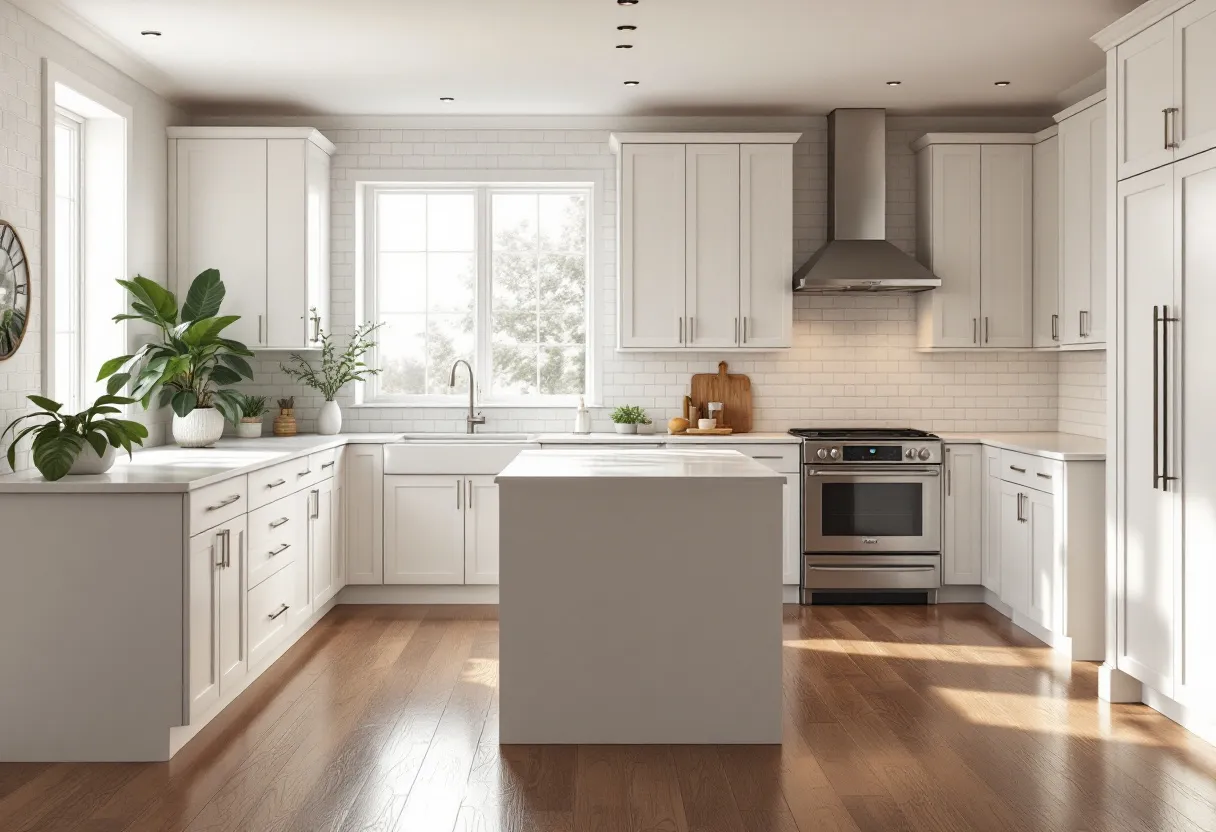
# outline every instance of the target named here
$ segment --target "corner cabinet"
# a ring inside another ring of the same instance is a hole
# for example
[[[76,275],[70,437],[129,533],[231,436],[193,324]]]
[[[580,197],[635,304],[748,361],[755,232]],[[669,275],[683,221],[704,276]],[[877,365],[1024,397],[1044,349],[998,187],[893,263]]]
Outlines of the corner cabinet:
[[[329,329],[330,163],[335,146],[315,130],[304,128],[174,127],[168,129],[170,286],[182,298],[195,276],[209,268],[219,269],[227,291],[224,312],[242,317],[229,331],[232,337],[256,349],[318,349],[320,328]]]
[[[1033,213],[1033,135],[1023,134],[928,134],[912,145],[918,156],[918,259],[943,280],[940,288],[918,294],[919,346],[923,349],[1030,348],[1032,341]]]
[[[610,145],[618,155],[618,348],[622,350],[772,350],[792,347],[793,301],[793,145],[801,134],[647,134],[613,134]]]

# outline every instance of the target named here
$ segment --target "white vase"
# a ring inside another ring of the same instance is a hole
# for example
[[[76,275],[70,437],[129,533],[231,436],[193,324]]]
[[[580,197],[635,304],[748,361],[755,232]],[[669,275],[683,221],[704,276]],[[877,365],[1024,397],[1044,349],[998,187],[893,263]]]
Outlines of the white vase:
[[[616,433],[621,434],[637,434],[637,424],[630,424],[616,423],[615,426]]]
[[[258,438],[262,437],[263,421],[261,417],[245,417],[236,425],[237,437],[245,439]]]
[[[68,475],[94,475],[106,473],[114,464],[116,457],[116,449],[111,446],[107,446],[104,454],[99,457],[93,447],[87,441],[83,448],[76,458],[68,472]]]
[[[328,400],[323,403],[317,421],[317,432],[322,435],[334,435],[340,432],[342,421],[342,415],[340,407],[336,401]]]
[[[174,414],[172,422],[172,432],[175,442],[182,448],[199,448],[212,446],[222,437],[225,418],[216,408],[197,408],[184,417]]]

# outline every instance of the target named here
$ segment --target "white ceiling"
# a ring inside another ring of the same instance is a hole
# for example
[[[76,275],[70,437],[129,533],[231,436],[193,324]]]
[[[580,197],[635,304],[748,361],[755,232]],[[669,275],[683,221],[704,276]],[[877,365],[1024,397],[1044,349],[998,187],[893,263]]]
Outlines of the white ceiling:
[[[882,106],[899,113],[1044,113],[1059,103],[1058,93],[1103,68],[1102,54],[1088,37],[1139,4],[1140,0],[642,0],[635,6],[619,6],[615,0],[16,0],[26,9],[81,41],[162,94],[218,112],[230,106],[282,114],[372,114],[785,115],[822,114],[837,106]],[[161,29],[163,38],[140,37],[143,29]],[[617,32],[618,24],[638,25],[636,33]],[[616,43],[634,43],[633,50],[614,49]],[[440,104],[439,96],[455,96],[454,104]],[[1012,81],[1007,89],[993,87],[996,80]]]

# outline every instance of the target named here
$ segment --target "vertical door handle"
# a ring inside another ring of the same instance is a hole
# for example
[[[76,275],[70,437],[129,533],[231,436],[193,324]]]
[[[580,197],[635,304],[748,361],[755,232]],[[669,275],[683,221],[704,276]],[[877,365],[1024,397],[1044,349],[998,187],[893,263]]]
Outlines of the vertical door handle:
[[[986,345],[989,341],[989,317],[984,315],[984,342]]]
[[[973,318],[973,343],[978,343],[978,320],[975,318]]]
[[[311,516],[314,520],[319,518],[319,490],[312,490],[310,493],[310,501],[313,505]]]
[[[951,496],[952,492],[952,470],[948,466],[946,474],[946,487],[947,497]]]
[[[461,479],[457,479],[456,484],[456,506],[458,510],[462,508],[462,498],[463,488]]]
[[[1180,110],[1176,107],[1168,107],[1163,110],[1165,117],[1165,149],[1169,150],[1176,149],[1180,147],[1176,134],[1176,115]]]
[[[1153,429],[1153,486],[1155,490],[1159,488],[1160,476],[1160,368],[1159,333],[1161,318],[1158,306],[1153,306],[1153,313]]]
[[[1088,327],[1088,312],[1085,310],[1079,310],[1079,336],[1083,338],[1089,336]]]
[[[1179,478],[1170,475],[1170,455],[1169,384],[1170,367],[1169,362],[1169,324],[1178,322],[1178,317],[1170,317],[1168,306],[1162,306],[1161,319],[1162,326],[1161,349],[1162,364],[1161,371],[1161,471],[1162,491],[1168,491],[1170,482],[1175,481]]]
[[[215,564],[217,568],[225,568],[227,565],[227,557],[228,541],[230,534],[230,530],[224,529],[216,533],[216,537],[218,549],[218,562]]]
[[[321,317],[317,315],[312,316],[313,328],[313,335],[311,341],[312,343],[316,343],[320,341],[320,329]]]
[[[740,343],[739,330],[739,320],[737,316],[734,320],[734,339],[737,344]]]
[[[690,344],[695,341],[695,316],[690,316],[688,326],[689,330],[688,339]]]
[[[678,342],[682,344],[684,341],[683,333],[684,331],[683,318],[681,315],[678,319]]]
[[[744,315],[743,319],[742,340],[745,345],[748,339],[748,317]]]
[[[1059,341],[1059,330],[1058,326],[1059,322],[1059,314],[1052,314],[1051,319],[1051,336],[1053,341]]]

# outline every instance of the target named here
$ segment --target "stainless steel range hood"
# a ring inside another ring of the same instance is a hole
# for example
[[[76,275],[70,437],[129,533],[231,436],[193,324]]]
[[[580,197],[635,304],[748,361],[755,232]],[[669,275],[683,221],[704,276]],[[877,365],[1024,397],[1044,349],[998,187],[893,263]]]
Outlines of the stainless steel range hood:
[[[863,291],[916,292],[940,287],[942,281],[914,259],[885,240],[886,210],[886,140],[885,109],[837,109],[828,116],[828,189],[829,207],[828,241],[794,276],[794,288],[796,292],[827,294]]]

